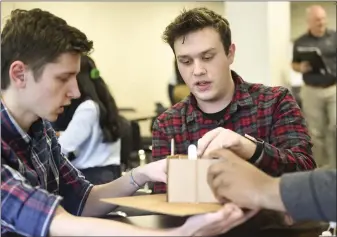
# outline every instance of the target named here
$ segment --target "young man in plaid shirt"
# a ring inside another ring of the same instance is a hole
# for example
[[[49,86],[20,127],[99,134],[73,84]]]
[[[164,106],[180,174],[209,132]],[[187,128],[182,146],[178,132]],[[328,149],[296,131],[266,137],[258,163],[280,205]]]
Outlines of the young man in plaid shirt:
[[[229,68],[234,60],[236,47],[231,40],[231,31],[228,21],[221,16],[210,10],[203,8],[197,8],[182,12],[166,29],[163,36],[164,40],[169,44],[175,55],[180,73],[191,92],[189,96],[169,109],[158,117],[153,126],[153,139],[152,154],[154,160],[164,159],[170,152],[170,140],[175,139],[175,154],[186,154],[189,145],[194,144],[198,146],[199,156],[206,156],[213,150],[219,148],[225,148],[229,149],[274,177],[286,172],[315,169],[316,165],[313,159],[311,150],[312,146],[304,118],[294,98],[286,88],[278,87],[271,87],[246,82],[234,71]],[[166,192],[166,185],[155,183],[154,192]]]
[[[139,187],[150,181],[166,181],[166,160],[161,160],[135,169],[124,176],[110,183],[94,186],[88,182],[78,170],[63,156],[54,131],[48,121],[55,121],[65,105],[69,104],[71,100],[80,96],[76,78],[79,71],[81,54],[87,54],[92,48],[92,44],[82,32],[70,26],[62,19],[39,9],[27,10],[14,10],[3,28],[1,35],[1,88],[2,92],[1,109],[1,234],[12,236],[22,235],[27,236],[120,236],[140,235],[145,236],[206,236],[215,235],[225,232],[249,218],[254,212],[245,215],[236,205],[226,205],[217,212],[191,217],[180,227],[163,230],[155,230],[133,226],[114,221],[95,218],[111,212],[115,206],[103,202],[99,199],[132,195]]]

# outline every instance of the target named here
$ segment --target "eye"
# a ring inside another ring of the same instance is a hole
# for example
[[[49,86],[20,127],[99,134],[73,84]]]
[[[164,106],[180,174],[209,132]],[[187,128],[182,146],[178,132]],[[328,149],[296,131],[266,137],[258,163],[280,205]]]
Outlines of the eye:
[[[212,59],[213,57],[213,55],[205,55],[203,58],[203,60],[208,61]]]
[[[186,65],[187,65],[191,63],[191,60],[185,59],[181,59],[183,60],[179,60],[180,63]]]
[[[58,81],[59,80],[64,83],[65,83],[70,80],[68,79],[71,77],[67,76],[65,77],[58,77]]]

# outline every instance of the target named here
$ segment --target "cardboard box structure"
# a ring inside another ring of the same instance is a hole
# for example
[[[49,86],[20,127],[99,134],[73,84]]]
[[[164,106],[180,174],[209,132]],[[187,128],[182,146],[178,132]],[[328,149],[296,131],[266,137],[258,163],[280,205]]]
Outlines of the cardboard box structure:
[[[175,216],[187,216],[206,213],[213,212],[217,211],[223,207],[223,205],[216,203],[177,203],[167,202],[166,194],[155,194],[151,195],[144,195],[127,197],[111,198],[101,199],[101,201],[108,203],[135,209],[147,211],[155,213],[158,213]]]
[[[101,199],[101,201],[121,206],[169,215],[178,216],[187,216],[218,211],[223,205],[218,202],[214,196],[207,182],[207,173],[209,166],[218,161],[215,159],[205,159],[189,160],[186,155],[167,156],[168,168],[167,194],[159,194],[125,197]]]
[[[186,155],[175,155],[167,157],[168,166],[167,167],[168,171],[167,190],[167,202],[172,203],[218,203],[218,201],[215,197],[212,191],[207,182],[207,173],[209,166],[218,161],[219,160],[213,159],[203,159],[189,160]]]

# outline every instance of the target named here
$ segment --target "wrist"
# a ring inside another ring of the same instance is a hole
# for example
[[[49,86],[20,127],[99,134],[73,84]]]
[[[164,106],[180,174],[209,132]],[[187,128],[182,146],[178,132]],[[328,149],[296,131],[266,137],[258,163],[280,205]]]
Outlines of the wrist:
[[[281,211],[285,211],[281,197],[280,192],[280,178],[268,177],[268,180],[261,186],[262,188],[259,193],[260,193],[259,206],[263,208],[272,210]]]
[[[150,181],[151,181],[147,173],[146,169],[144,169],[144,166],[140,166],[136,168],[135,168],[132,173],[132,175],[134,179],[134,180],[139,186],[143,186],[146,183]]]
[[[242,136],[241,138],[238,146],[235,146],[231,148],[232,151],[241,157],[246,160],[248,160],[253,156],[255,152],[257,147],[256,143],[255,143],[247,138]]]

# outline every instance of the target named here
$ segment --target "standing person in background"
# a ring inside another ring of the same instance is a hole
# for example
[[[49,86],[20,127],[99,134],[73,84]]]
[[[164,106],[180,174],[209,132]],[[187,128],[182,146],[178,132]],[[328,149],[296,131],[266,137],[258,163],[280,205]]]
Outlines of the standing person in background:
[[[313,153],[318,166],[323,166],[328,165],[332,167],[336,167],[336,51],[337,43],[336,32],[327,28],[327,16],[325,11],[320,5],[313,5],[307,9],[307,15],[308,31],[300,37],[294,42],[292,66],[294,70],[303,74],[304,85],[301,89],[302,108],[309,127],[309,132],[312,137],[313,143]],[[325,74],[312,70],[316,66],[302,59],[299,52],[301,47],[316,47],[321,51],[323,60],[328,68],[328,72]]]
[[[118,111],[115,101],[100,74],[92,58],[82,55],[80,72],[77,76],[77,80],[81,97],[75,101],[78,106],[75,111],[72,118],[64,132],[60,132],[59,141],[63,153],[73,158],[72,162],[76,168],[80,169],[86,178],[93,184],[100,184],[107,183],[121,176],[121,135]]]

